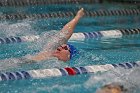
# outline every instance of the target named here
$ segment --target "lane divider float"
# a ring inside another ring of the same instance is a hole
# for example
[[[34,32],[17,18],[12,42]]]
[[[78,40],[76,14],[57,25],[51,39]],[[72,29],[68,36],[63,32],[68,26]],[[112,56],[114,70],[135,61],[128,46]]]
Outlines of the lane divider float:
[[[2,20],[9,19],[7,20],[20,19],[18,20],[31,18],[33,19],[48,18],[57,18],[57,17],[61,18],[68,17],[72,17],[76,15],[76,12],[51,12],[53,13],[48,13],[32,14],[19,13],[7,14],[1,14],[0,16],[0,20]],[[89,11],[85,11],[85,15],[84,16],[88,17],[92,17],[107,16],[121,16],[136,15],[140,15],[140,9],[118,9],[116,10],[105,10]]]
[[[140,61],[136,61],[138,62],[129,62],[116,64],[112,64],[98,65],[87,66],[79,67],[69,67],[63,68],[57,69],[59,68],[45,69],[31,70],[27,71],[23,71],[9,72],[4,72],[0,73],[0,81],[18,80],[25,79],[40,79],[49,77],[53,77],[68,76],[72,76],[80,74],[85,74],[92,73],[103,72],[115,69],[115,68],[119,68],[130,69],[135,67],[139,67],[140,65]]]
[[[125,35],[127,35],[140,34],[140,28],[136,29],[129,29],[115,30],[101,31],[95,32],[91,32],[77,33],[73,33],[73,34],[69,40],[77,40],[84,41],[86,39],[91,39],[105,37],[109,38],[110,37],[114,37],[118,38],[119,36],[119,38]],[[3,37],[5,38],[0,37],[0,43],[1,45],[4,44],[18,43],[23,42],[30,42],[38,40],[38,39],[42,37],[38,35],[29,35],[31,36],[26,36],[16,37],[18,36],[14,37],[15,36],[9,37]]]
[[[139,5],[140,3],[140,1],[136,0],[112,0],[114,1],[110,0],[109,3],[114,3],[115,1],[115,3],[128,4],[132,4]]]
[[[90,4],[97,3],[101,3],[101,0],[1,0],[0,2],[0,6],[22,6],[37,5],[44,5],[59,4],[77,4],[78,1],[78,4]]]

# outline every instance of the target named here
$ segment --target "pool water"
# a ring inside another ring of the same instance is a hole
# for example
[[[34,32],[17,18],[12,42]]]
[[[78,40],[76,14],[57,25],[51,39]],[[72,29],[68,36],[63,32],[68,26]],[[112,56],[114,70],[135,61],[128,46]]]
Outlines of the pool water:
[[[24,64],[12,63],[15,59],[14,58],[25,56],[25,55],[37,53],[40,49],[40,43],[36,42],[27,42],[15,44],[7,44],[1,45],[0,50],[0,60],[1,58],[0,70],[1,72],[10,71],[18,71],[25,70],[40,69],[53,68],[55,67],[60,68],[68,66],[76,67],[83,66],[100,64],[128,62],[134,62],[140,60],[140,35],[128,35],[121,37],[111,37],[105,38],[87,39],[84,41],[69,41],[69,43],[74,44],[78,48],[79,52],[79,57],[72,62],[72,64],[60,62],[54,59],[48,61],[37,63]],[[134,90],[136,90],[136,93],[139,93],[140,85],[139,75],[139,68],[135,68],[127,70],[120,69],[109,71],[104,73],[88,74],[73,76],[58,77],[41,79],[20,80],[18,81],[4,81],[0,82],[1,84],[0,89],[0,93],[95,93],[96,89],[105,84],[111,82],[115,82],[119,81],[126,82],[129,87],[134,87]],[[66,23],[73,18],[60,18],[38,19],[34,19],[14,20],[8,20],[0,21],[0,31],[1,29],[0,36],[2,37],[15,36],[38,35],[42,35],[43,32],[50,32],[50,34],[52,30],[60,30]],[[139,28],[140,24],[140,16],[136,15],[132,16],[114,16],[92,17],[86,17],[82,18],[76,27],[74,32],[86,32],[101,31],[114,29]],[[78,11],[78,6],[72,7],[68,5],[54,5],[52,6],[39,6],[21,7],[19,12],[34,13],[40,13],[60,11],[60,10],[65,11]],[[137,6],[133,5],[132,6],[119,4],[115,6],[108,4],[102,5],[98,4],[96,5],[82,5],[85,9],[90,10],[96,10],[104,8],[106,9],[137,8]],[[9,9],[9,7],[3,8],[0,12],[3,13],[12,13],[17,12],[17,8]],[[5,61],[6,58],[8,58],[12,61]]]

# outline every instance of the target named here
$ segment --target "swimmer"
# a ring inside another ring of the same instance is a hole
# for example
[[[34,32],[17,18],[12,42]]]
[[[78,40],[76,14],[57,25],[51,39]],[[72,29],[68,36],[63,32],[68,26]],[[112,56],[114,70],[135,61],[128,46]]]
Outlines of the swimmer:
[[[84,16],[84,10],[82,7],[77,13],[75,17],[62,28],[60,32],[57,33],[61,35],[62,33],[64,36],[60,38],[59,39],[55,37],[55,36],[52,37],[56,40],[58,39],[58,41],[56,42],[54,42],[45,46],[44,50],[35,55],[30,56],[28,59],[35,61],[41,61],[49,59],[51,57],[57,57],[59,61],[60,60],[65,62],[71,59],[76,53],[76,48],[73,46],[69,44],[67,44],[67,42],[72,35],[75,27],[80,19]],[[53,49],[50,51],[46,51],[47,49],[51,49],[49,48]]]
[[[128,88],[127,90],[124,86],[117,83],[113,83],[105,85],[96,91],[96,93],[128,93]]]

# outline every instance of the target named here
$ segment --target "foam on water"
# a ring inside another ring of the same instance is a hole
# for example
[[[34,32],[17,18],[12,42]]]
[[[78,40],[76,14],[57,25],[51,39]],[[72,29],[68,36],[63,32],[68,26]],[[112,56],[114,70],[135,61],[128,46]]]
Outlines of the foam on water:
[[[1,33],[0,31],[1,35],[1,36],[6,37],[12,36],[16,36],[31,35],[36,34],[36,31],[32,28],[31,23],[32,25],[32,22],[28,20],[24,21],[26,20],[22,21],[21,21],[14,23],[15,22],[11,23],[6,21],[2,22],[0,22],[0,29]]]
[[[129,90],[129,92],[127,93],[134,93],[138,92],[138,91],[140,88],[140,77],[139,79],[140,72],[140,68],[129,69],[125,69],[120,68],[116,69],[100,74],[102,73],[97,73],[97,74],[90,77],[85,83],[85,88],[90,89],[88,88],[93,88],[94,85],[94,87],[96,86],[98,88],[102,87],[104,85],[109,84],[115,82],[119,83]]]
[[[63,92],[67,91],[67,93],[69,93],[76,90],[78,88],[82,86],[79,84],[67,85],[63,86],[65,85],[55,84],[57,85],[43,87],[37,89],[40,90],[35,92],[46,91],[46,89],[48,93],[50,93],[51,91],[51,93],[56,91],[57,89],[57,92],[61,93],[65,93]]]
[[[4,59],[6,60],[1,60],[0,63],[0,71],[6,70],[10,68],[13,68],[18,67],[17,62],[19,62],[13,59],[8,59],[10,60]]]

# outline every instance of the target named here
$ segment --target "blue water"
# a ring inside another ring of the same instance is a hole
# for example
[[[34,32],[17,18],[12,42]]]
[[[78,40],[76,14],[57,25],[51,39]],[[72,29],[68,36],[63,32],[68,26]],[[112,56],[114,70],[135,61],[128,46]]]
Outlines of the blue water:
[[[9,71],[13,71],[26,70],[59,67],[59,68],[69,66],[83,66],[99,64],[115,63],[128,62],[136,61],[140,60],[140,35],[128,35],[130,36],[125,36],[121,38],[103,38],[91,39],[83,41],[70,41],[70,43],[75,45],[79,49],[80,53],[80,57],[74,60],[72,64],[57,62],[52,63],[47,61],[39,63],[25,64],[12,65],[12,63],[8,64],[3,61],[1,62],[0,69],[1,72]],[[94,93],[96,89],[106,83],[111,82],[120,81],[124,81],[128,79],[130,85],[136,84],[137,85],[136,89],[139,93],[139,88],[140,84],[139,79],[139,74],[135,74],[133,73],[140,70],[136,68],[132,70],[119,70],[121,69],[110,71],[105,73],[89,74],[73,76],[60,77],[40,79],[34,80],[36,79],[13,81],[6,81],[0,82],[1,84],[0,89],[0,93]],[[51,32],[51,30],[60,30],[66,23],[72,19],[72,18],[61,18],[41,19],[37,19],[33,20],[29,19],[8,21],[8,20],[0,22],[0,31],[1,29],[0,35],[1,37],[14,36],[33,35],[31,34],[37,35],[41,35],[42,32]],[[76,27],[74,32],[89,32],[105,30],[116,29],[135,28],[139,28],[140,24],[140,16],[117,16],[112,17],[111,15],[107,17],[86,17],[82,18]],[[38,47],[40,43],[36,46],[36,42],[24,42],[26,43],[3,45],[1,45],[0,50],[0,59],[3,60],[7,58],[12,59],[16,57],[20,57],[24,56],[28,54],[33,54],[39,51]],[[65,11],[77,11],[78,6],[72,7],[68,5],[54,5],[52,6],[39,6],[21,7],[19,12],[34,13],[42,13],[56,11],[60,10]],[[134,5],[132,6],[119,4],[115,6],[107,4],[104,5],[82,5],[85,9],[89,10],[108,9],[134,8],[138,7]],[[3,13],[13,13],[17,11],[17,8],[5,8],[3,7],[0,11]]]

